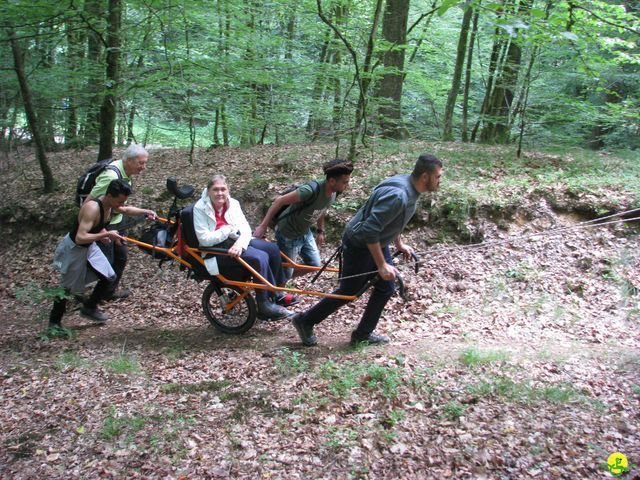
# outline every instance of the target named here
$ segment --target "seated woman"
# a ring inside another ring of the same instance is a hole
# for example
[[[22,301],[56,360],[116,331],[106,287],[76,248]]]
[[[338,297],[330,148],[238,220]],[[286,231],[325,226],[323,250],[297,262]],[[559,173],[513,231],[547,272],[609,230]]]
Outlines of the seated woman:
[[[216,255],[217,268],[225,277],[238,279],[246,270],[233,257],[240,257],[248,263],[269,282],[274,285],[284,285],[286,281],[279,249],[277,244],[257,239],[252,239],[252,231],[237,200],[230,197],[226,179],[223,175],[214,175],[193,209],[195,234],[201,247],[210,247],[227,248],[230,255]],[[291,305],[297,302],[297,297],[290,294],[277,296],[277,303],[271,300],[269,290],[255,289],[258,308],[258,318],[272,320],[283,318],[293,314],[280,304]]]

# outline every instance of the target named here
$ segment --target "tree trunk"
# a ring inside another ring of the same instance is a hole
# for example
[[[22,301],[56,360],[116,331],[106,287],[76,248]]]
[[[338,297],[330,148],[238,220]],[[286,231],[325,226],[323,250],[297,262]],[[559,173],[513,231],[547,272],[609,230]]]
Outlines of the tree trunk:
[[[23,59],[21,49],[19,44],[15,37],[13,30],[9,29],[7,32],[10,40],[14,62],[14,68],[17,75],[26,115],[29,127],[35,147],[36,153],[36,157],[43,175],[44,185],[44,193],[52,193],[55,187],[55,181],[51,170],[48,164],[45,151],[45,147],[41,136],[37,117],[33,103],[25,72]]]
[[[496,81],[494,90],[487,107],[488,120],[481,131],[480,138],[482,142],[505,144],[510,141],[510,118],[521,65],[522,50],[516,38],[512,38],[508,47],[503,69]],[[527,14],[530,7],[529,0],[525,0],[520,3],[518,12],[521,17]]]
[[[8,124],[8,117],[10,106],[9,92],[4,90],[0,92],[0,122],[1,126],[0,133],[0,151],[8,154],[9,150],[9,146],[7,136],[8,132],[13,126]]]
[[[121,4],[120,0],[109,0],[108,4],[107,51],[107,62],[106,77],[107,81],[106,90],[100,111],[100,135],[98,161],[113,157],[112,151],[114,142],[114,134],[117,110],[119,78],[120,49]]]
[[[213,146],[216,147],[220,146],[219,128],[220,126],[220,107],[216,107],[215,112],[214,128],[213,133]]]
[[[401,139],[407,137],[407,131],[402,126],[401,104],[403,85],[407,26],[410,0],[387,0],[383,23],[382,32],[384,39],[393,46],[384,53],[383,60],[384,67],[390,70],[381,79],[376,96],[380,99],[381,103],[379,109],[379,120],[383,136],[387,138]]]
[[[297,4],[293,3],[291,14],[287,23],[286,28],[286,35],[285,54],[284,56],[285,60],[292,60],[292,50],[293,42],[295,34],[296,20],[296,10]]]
[[[454,141],[453,130],[453,116],[457,97],[461,82],[462,73],[467,46],[467,40],[469,27],[473,13],[473,9],[469,6],[464,13],[458,42],[456,58],[451,88],[448,94],[444,117],[443,135],[442,138],[443,141]]]
[[[472,66],[474,46],[478,28],[479,11],[475,10],[473,15],[472,30],[468,45],[467,59],[465,73],[465,81],[463,89],[463,103],[462,114],[461,137],[463,142],[469,142],[468,131],[468,105]]]
[[[89,95],[89,99],[86,111],[86,116],[83,130],[84,144],[93,144],[98,143],[99,139],[100,123],[100,113],[99,106],[102,100],[102,86],[104,82],[103,71],[101,67],[101,57],[103,44],[103,40],[100,34],[95,27],[104,16],[103,6],[101,0],[86,0],[84,8],[84,13],[88,20],[93,22],[94,29],[88,29],[87,38],[87,57],[89,68],[89,73],[86,86],[86,90]]]
[[[40,132],[40,136],[47,152],[56,150],[54,109],[53,106],[54,100],[37,88],[36,90],[31,92],[33,105],[36,110]],[[53,70],[54,62],[52,51],[54,47],[50,43],[51,41],[50,36],[52,31],[51,27],[37,28],[34,48],[38,55],[39,59],[39,66],[45,71],[49,71]]]
[[[370,72],[371,74],[372,59],[376,37],[382,10],[382,4],[383,0],[377,0],[371,28],[369,35],[362,74],[359,80],[359,100],[356,108],[354,126],[351,135],[348,157],[349,161],[354,161],[356,154],[356,146],[357,140],[361,133],[361,127],[366,118],[368,98],[368,92],[371,81]]]
[[[221,106],[220,111],[220,115],[222,128],[223,138],[223,142],[224,146],[229,146],[229,135],[225,104],[223,103]]]
[[[311,140],[313,141],[317,139],[318,125],[316,118],[317,114],[317,106],[321,101],[326,83],[327,69],[326,65],[330,52],[330,45],[331,41],[330,36],[330,31],[327,31],[327,34],[320,51],[317,74],[314,83],[311,99],[312,101],[306,128],[307,132],[311,135]]]
[[[332,120],[332,128],[334,141],[338,142],[340,137],[340,128],[342,117],[342,109],[341,102],[342,98],[341,81],[338,75],[335,75],[333,79],[333,97]],[[342,62],[341,54],[340,50],[336,48],[334,52],[332,63],[337,66]]]
[[[134,127],[136,112],[137,114],[136,110],[135,99],[129,111],[127,125],[127,144],[136,143],[134,132]]]
[[[79,34],[76,30],[77,26],[73,19],[69,19],[66,24],[67,50],[67,64],[70,72],[72,72],[68,85],[69,94],[67,98],[66,113],[65,140],[64,142],[66,147],[75,147],[78,143],[78,90],[76,82],[76,73],[82,61],[83,55],[83,48],[80,43],[81,39]]]
[[[495,40],[492,48],[492,52],[490,57],[489,68],[487,83],[485,87],[485,93],[479,115],[471,134],[471,141],[475,142],[478,129],[482,122],[491,96],[493,91],[494,80],[497,74],[499,61],[502,52],[504,48],[504,41],[500,36],[500,30],[497,26],[494,31]]]

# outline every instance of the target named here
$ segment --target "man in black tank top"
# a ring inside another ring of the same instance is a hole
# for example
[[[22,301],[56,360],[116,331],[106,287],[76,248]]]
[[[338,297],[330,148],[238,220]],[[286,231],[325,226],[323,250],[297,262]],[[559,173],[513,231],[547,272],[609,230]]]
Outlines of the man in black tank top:
[[[111,181],[105,195],[84,204],[80,210],[74,227],[57,246],[54,258],[54,268],[61,273],[61,285],[67,294],[62,298],[55,299],[50,315],[49,328],[60,328],[62,318],[65,312],[68,294],[81,295],[86,285],[99,280],[88,300],[84,302],[81,312],[84,316],[99,322],[105,322],[110,318],[96,307],[117,277],[108,261],[96,244],[98,241],[107,243],[123,239],[119,232],[105,228],[113,211],[120,209],[132,192],[131,187],[120,179]]]

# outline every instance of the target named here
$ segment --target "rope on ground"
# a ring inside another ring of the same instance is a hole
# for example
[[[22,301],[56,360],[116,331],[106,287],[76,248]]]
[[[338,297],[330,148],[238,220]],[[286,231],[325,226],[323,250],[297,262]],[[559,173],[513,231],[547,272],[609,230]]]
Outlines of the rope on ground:
[[[611,218],[629,215],[640,211],[640,207],[599,218],[582,222],[566,227],[560,227],[530,234],[522,236],[515,236],[500,240],[496,240],[474,244],[462,245],[451,245],[432,248],[422,252],[415,252],[418,254],[430,254],[457,250],[455,251],[479,249],[509,244],[538,237],[542,238],[570,231],[616,224],[627,223],[640,220],[640,216],[604,222],[602,221]],[[375,274],[377,270],[374,271],[361,273],[348,276],[339,277],[338,280],[348,279]],[[412,266],[421,261],[408,261],[401,266],[405,267]]]

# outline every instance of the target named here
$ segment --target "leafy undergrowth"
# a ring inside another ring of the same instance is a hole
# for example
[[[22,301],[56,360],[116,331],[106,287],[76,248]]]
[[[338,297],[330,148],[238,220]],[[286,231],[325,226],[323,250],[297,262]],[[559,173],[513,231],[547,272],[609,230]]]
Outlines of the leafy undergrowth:
[[[529,236],[552,228],[573,227],[585,217],[555,212],[547,197],[536,190],[524,195],[517,208],[528,213],[495,221],[481,215],[466,223],[481,227],[485,246],[443,244],[432,224],[417,222],[406,236],[422,255],[420,273],[403,268],[409,299],[392,298],[378,329],[393,339],[387,347],[351,348],[346,341],[363,310],[364,300],[354,302],[317,327],[319,347],[301,348],[293,328],[285,322],[258,322],[245,336],[222,335],[208,325],[199,304],[204,285],[187,279],[176,266],[164,265],[161,271],[148,255],[132,247],[125,280],[134,296],[105,306],[113,320],[98,327],[71,310],[64,320],[69,336],[42,336],[51,302],[46,296],[57,281],[49,266],[59,234],[16,224],[2,247],[0,289],[0,402],[0,476],[6,478],[606,478],[606,459],[615,450],[626,454],[632,464],[640,465],[640,240],[635,230],[625,224],[569,230],[553,236]],[[192,169],[172,151],[154,154],[155,163],[137,184],[143,200],[166,206],[162,181],[169,171],[197,184],[214,171],[233,172],[249,155],[266,160],[277,151],[268,147],[232,154],[216,168],[203,157]],[[272,162],[249,174],[232,173],[231,185],[247,200],[253,220],[265,195],[256,189],[275,192],[287,180],[275,176],[283,168]],[[57,193],[46,203],[18,180],[33,173],[12,173],[27,207],[44,218],[58,213],[58,202],[71,191]],[[621,205],[634,194],[603,188],[602,193],[583,201],[596,210],[613,201]],[[278,159],[289,158],[298,179],[305,176],[296,161],[301,146],[277,150]],[[304,150],[313,163],[303,165],[310,172],[330,149],[319,146]],[[356,177],[353,190],[342,201],[355,201],[370,187],[364,177]],[[335,229],[350,210],[343,206],[334,217]],[[329,278],[319,282],[318,289],[329,291],[333,284]],[[307,297],[295,310],[312,305],[315,298]],[[3,205],[19,194],[12,190]]]

